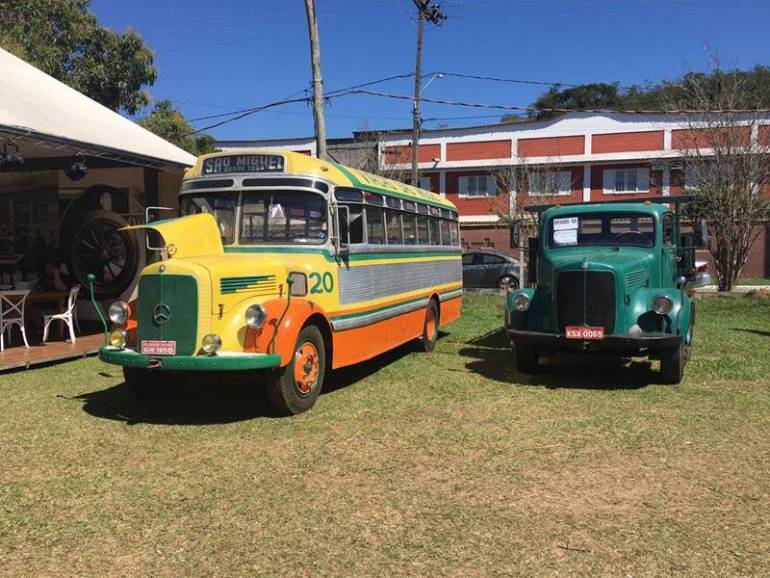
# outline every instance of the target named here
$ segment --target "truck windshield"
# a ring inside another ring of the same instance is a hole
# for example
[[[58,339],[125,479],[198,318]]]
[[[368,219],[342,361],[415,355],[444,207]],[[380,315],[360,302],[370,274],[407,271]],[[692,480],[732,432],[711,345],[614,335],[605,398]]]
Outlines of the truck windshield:
[[[633,246],[650,248],[654,246],[655,240],[655,224],[654,217],[648,214],[636,213],[592,213],[590,214],[568,215],[556,217],[550,220],[548,227],[548,241],[550,247],[555,248],[577,246]]]
[[[273,243],[278,244],[324,244],[328,238],[327,219],[327,205],[325,199],[319,194],[301,191],[256,191],[243,193],[240,227],[240,243],[247,244]]]
[[[223,245],[229,245],[234,242],[235,228],[235,209],[237,205],[238,193],[232,192],[219,192],[215,193],[189,194],[180,197],[180,215],[184,216],[203,213],[209,213],[216,217]]]

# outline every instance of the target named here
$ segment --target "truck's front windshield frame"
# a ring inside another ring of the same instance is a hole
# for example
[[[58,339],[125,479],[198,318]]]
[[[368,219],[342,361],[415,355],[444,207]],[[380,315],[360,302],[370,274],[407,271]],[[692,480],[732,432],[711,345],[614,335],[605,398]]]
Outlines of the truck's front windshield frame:
[[[236,191],[210,191],[180,194],[180,216],[206,212],[215,215],[223,245],[322,245],[328,242],[329,232],[328,199],[323,195],[314,191],[283,188],[272,188]]]
[[[656,216],[650,213],[638,212],[609,212],[602,212],[562,214],[550,218],[547,224],[547,232],[548,248],[553,249],[598,246],[653,248],[656,244]]]

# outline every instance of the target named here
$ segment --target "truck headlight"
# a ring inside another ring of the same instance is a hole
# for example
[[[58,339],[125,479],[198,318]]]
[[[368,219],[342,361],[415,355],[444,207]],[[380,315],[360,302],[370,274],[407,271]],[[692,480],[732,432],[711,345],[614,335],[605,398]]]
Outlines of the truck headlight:
[[[262,305],[256,304],[258,305],[252,305],[247,308],[245,315],[246,324],[253,329],[259,329],[264,325],[266,318],[266,310]]]
[[[110,305],[108,312],[108,316],[111,322],[117,324],[121,325],[125,323],[129,317],[130,311],[128,304],[122,301],[116,301]]]
[[[124,348],[127,342],[127,334],[125,330],[115,330],[110,332],[109,337],[109,343],[112,347],[119,348]]]
[[[514,307],[518,312],[522,312],[527,311],[529,307],[531,302],[530,298],[524,294],[519,294],[514,297],[513,302]]]
[[[205,353],[211,355],[215,354],[222,346],[222,340],[218,335],[214,334],[208,334],[203,337],[202,342],[202,348]]]
[[[671,299],[665,296],[659,295],[654,298],[652,304],[652,308],[655,313],[661,315],[666,315],[671,312],[673,307],[673,303]]]

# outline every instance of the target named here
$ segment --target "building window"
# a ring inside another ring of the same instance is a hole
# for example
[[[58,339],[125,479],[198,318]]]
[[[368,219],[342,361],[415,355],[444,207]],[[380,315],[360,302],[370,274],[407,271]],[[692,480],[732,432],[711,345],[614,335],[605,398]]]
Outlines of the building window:
[[[480,175],[478,176],[460,176],[458,183],[460,197],[483,197],[496,196],[497,193],[496,180],[492,175]]]
[[[529,175],[529,196],[567,196],[571,194],[572,186],[572,175],[571,171],[549,171]]]
[[[425,190],[432,191],[432,180],[430,176],[422,176],[421,178],[420,176],[418,183],[418,187]]]
[[[649,168],[633,168],[629,169],[604,169],[604,194],[628,194],[647,193],[650,189],[650,172]]]
[[[697,191],[699,187],[699,178],[697,170],[691,166],[687,166],[684,171],[685,181],[684,185],[686,191],[691,192]]]

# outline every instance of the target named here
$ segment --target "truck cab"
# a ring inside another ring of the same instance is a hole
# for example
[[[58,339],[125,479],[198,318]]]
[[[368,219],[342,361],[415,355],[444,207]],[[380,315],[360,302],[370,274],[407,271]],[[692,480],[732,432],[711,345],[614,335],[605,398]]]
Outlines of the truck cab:
[[[506,299],[505,330],[515,351],[518,371],[529,373],[536,372],[542,353],[570,350],[579,352],[604,351],[621,357],[644,356],[661,361],[661,378],[668,383],[679,383],[690,354],[695,322],[695,306],[692,297],[694,287],[710,283],[710,276],[695,269],[695,247],[706,243],[705,223],[695,220],[689,233],[684,234],[680,208],[683,199],[666,198],[656,202],[588,203],[584,204],[534,208],[539,218],[539,237],[530,240],[529,281],[535,286],[512,291]]]

